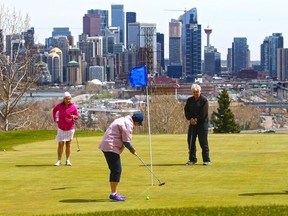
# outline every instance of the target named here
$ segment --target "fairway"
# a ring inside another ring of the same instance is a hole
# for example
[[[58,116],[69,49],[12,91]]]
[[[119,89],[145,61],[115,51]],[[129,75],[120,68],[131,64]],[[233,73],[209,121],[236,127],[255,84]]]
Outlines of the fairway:
[[[108,198],[110,190],[108,179],[109,172],[103,154],[98,148],[101,137],[78,137],[81,152],[77,152],[76,140],[74,140],[71,161],[73,165],[69,167],[65,166],[56,167],[52,166],[56,160],[56,143],[53,136],[50,141],[37,142],[16,146],[14,151],[0,151],[1,190],[0,215],[29,215],[74,214],[103,211],[160,208],[249,206],[278,205],[287,205],[288,191],[288,160],[288,134],[209,134],[210,155],[212,162],[212,166],[203,166],[199,144],[197,144],[198,165],[185,166],[188,157],[186,138],[186,134],[180,135],[152,135],[153,171],[162,182],[167,183],[159,188],[157,179],[153,179],[155,186],[151,186],[151,174],[136,156],[132,155],[127,149],[121,154],[123,169],[121,181],[118,188],[119,192],[127,197],[127,202],[111,202]],[[134,135],[132,142],[138,154],[150,166],[149,135]]]

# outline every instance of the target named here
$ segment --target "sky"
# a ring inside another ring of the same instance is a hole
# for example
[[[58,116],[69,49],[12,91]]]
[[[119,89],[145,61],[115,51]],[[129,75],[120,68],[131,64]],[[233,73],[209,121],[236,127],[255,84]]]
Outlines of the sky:
[[[284,48],[287,48],[285,37],[288,38],[288,15],[287,11],[288,5],[288,1],[278,0],[177,0],[100,0],[36,0],[0,0],[0,4],[10,10],[14,9],[24,15],[28,14],[31,20],[29,25],[35,29],[36,42],[46,43],[44,39],[52,36],[53,27],[69,27],[70,30],[76,41],[78,41],[78,35],[82,33],[82,19],[87,10],[94,9],[109,10],[109,23],[111,23],[111,4],[124,4],[124,12],[136,12],[137,22],[144,23],[156,23],[157,32],[165,33],[165,58],[169,58],[169,37],[168,32],[170,19],[176,19],[186,11],[192,8],[197,8],[198,18],[198,24],[202,24],[202,48],[207,44],[206,36],[204,32],[204,28],[208,27],[213,29],[210,39],[210,44],[216,48],[221,54],[221,59],[226,61],[227,49],[232,47],[233,37],[246,37],[251,53],[251,60],[260,60],[260,46],[265,38],[273,33],[281,33],[284,38]]]

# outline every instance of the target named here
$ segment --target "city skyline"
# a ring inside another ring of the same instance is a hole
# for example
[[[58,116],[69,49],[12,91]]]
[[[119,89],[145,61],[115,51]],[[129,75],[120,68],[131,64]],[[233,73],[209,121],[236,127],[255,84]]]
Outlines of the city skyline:
[[[210,44],[216,48],[221,54],[221,59],[226,61],[227,49],[232,47],[233,37],[246,37],[249,48],[251,52],[251,60],[260,60],[260,46],[264,39],[273,33],[282,33],[284,40],[284,48],[287,48],[285,38],[288,37],[288,30],[285,22],[288,16],[285,10],[287,3],[279,0],[275,0],[272,5],[270,0],[256,0],[252,1],[248,0],[236,1],[236,2],[221,0],[208,0],[204,1],[198,0],[190,1],[186,0],[182,0],[180,8],[178,2],[173,2],[161,0],[155,1],[147,0],[142,2],[138,2],[129,0],[98,1],[84,0],[80,2],[75,0],[63,1],[50,0],[49,2],[28,0],[24,1],[18,0],[10,0],[7,2],[0,0],[0,4],[11,10],[15,8],[16,11],[20,11],[23,17],[27,13],[31,19],[30,26],[35,28],[36,42],[46,43],[44,39],[52,36],[53,27],[69,27],[70,30],[76,41],[78,41],[78,35],[82,33],[83,29],[83,16],[91,9],[100,9],[109,11],[109,24],[111,24],[111,4],[124,4],[124,12],[136,12],[137,16],[137,22],[146,23],[156,23],[158,32],[165,34],[165,58],[168,58],[169,45],[169,36],[168,32],[170,19],[176,19],[184,13],[185,9],[197,8],[198,18],[198,22],[202,27],[202,49],[207,44],[206,37],[204,30],[207,26],[213,29],[210,39]],[[45,8],[40,7],[45,4]]]

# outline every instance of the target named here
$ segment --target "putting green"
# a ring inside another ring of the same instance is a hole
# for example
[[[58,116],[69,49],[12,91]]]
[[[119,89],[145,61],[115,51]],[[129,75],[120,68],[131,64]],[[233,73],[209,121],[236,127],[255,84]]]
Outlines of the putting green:
[[[154,186],[152,186],[151,175],[138,158],[126,150],[121,154],[123,170],[118,192],[128,197],[126,202],[110,202],[108,196],[110,191],[108,179],[109,172],[103,154],[98,148],[101,137],[78,137],[81,151],[77,152],[76,140],[74,140],[70,167],[64,166],[56,167],[52,166],[56,160],[56,143],[53,137],[48,141],[25,144],[15,147],[16,151],[4,151],[0,153],[1,190],[0,215],[27,215],[80,213],[104,211],[155,208],[197,207],[269,205],[286,205],[288,192],[287,174],[288,156],[288,134],[210,134],[209,138],[212,166],[202,166],[201,152],[198,142],[197,147],[198,165],[188,166],[183,165],[187,162],[187,153],[186,134],[180,135],[152,135],[152,153],[153,171],[162,182],[167,182],[164,186],[158,187],[158,181],[154,178]],[[132,142],[140,157],[150,166],[150,148],[148,135],[134,135]]]

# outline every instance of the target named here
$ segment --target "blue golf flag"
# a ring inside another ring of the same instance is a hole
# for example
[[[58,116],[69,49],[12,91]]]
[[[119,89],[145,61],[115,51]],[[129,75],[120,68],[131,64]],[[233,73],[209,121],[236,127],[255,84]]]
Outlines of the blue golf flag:
[[[129,76],[129,80],[132,87],[133,88],[142,87],[147,86],[148,83],[147,78],[147,71],[146,66],[142,66],[140,67],[136,67],[131,70]]]

